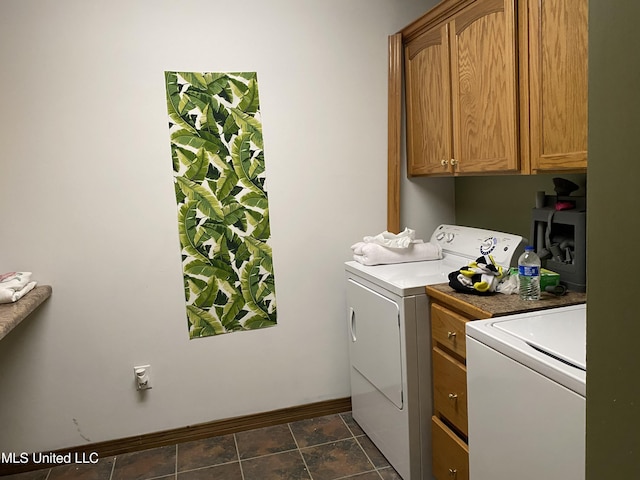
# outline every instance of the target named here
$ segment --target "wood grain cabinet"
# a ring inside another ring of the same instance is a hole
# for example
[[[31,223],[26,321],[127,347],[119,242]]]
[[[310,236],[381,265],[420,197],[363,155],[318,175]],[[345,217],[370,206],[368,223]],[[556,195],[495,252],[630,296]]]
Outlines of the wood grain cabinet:
[[[531,169],[533,173],[552,171],[578,171],[587,167],[588,22],[588,0],[542,0],[530,2],[528,12],[529,75],[530,87],[529,99],[530,121]]]
[[[437,416],[432,417],[432,439],[434,446],[433,468],[432,473],[437,480],[469,480],[469,464],[468,455],[469,455],[467,443],[461,439],[446,426]]]
[[[432,339],[432,361],[433,395],[432,440],[433,474],[437,480],[465,480],[469,479],[468,466],[468,430],[467,405],[465,324],[472,318],[455,311],[447,305],[432,301],[430,308]]]
[[[452,127],[449,40],[449,25],[445,24],[426,32],[405,46],[405,67],[406,71],[405,92],[406,98],[408,173],[412,175],[439,174],[451,174],[452,143]]]
[[[519,170],[517,119],[517,44],[514,0],[483,0],[471,2],[457,2],[461,8],[444,21],[436,17],[435,25],[423,31],[405,44],[405,64],[409,174],[456,174],[494,172],[514,172]]]
[[[445,0],[401,31],[404,50],[404,61],[408,175],[469,175],[505,173],[541,173],[559,171],[585,171],[587,155],[587,0]]]

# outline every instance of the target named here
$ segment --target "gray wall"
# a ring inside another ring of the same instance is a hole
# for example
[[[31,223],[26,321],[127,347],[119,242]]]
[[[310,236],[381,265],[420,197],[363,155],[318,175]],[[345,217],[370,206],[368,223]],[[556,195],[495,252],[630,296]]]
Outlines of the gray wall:
[[[640,199],[640,60],[638,53],[638,20],[640,16],[639,2],[590,0],[589,112],[588,247],[587,406],[587,480],[619,479],[640,479],[640,353],[640,315],[638,311],[638,283],[635,274],[624,267],[636,265],[635,253],[639,251],[640,217],[638,210]]]
[[[455,179],[455,196],[456,224],[496,230],[520,235],[529,239],[531,226],[531,210],[535,204],[535,192],[540,191],[545,191],[547,195],[555,195],[552,178],[558,176],[570,180],[582,187],[571,195],[586,195],[586,175],[557,174],[557,175],[507,176],[479,177],[460,177]]]

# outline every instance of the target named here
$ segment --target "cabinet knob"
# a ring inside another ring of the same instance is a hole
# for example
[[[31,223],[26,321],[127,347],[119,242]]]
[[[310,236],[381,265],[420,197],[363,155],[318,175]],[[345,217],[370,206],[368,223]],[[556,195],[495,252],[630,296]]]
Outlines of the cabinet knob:
[[[457,400],[458,396],[457,394],[453,393],[449,393],[448,396],[449,399],[452,400]]]
[[[457,335],[456,332],[448,331],[447,334],[447,338],[450,339],[455,339],[456,335]]]
[[[453,166],[457,165],[458,163],[458,161],[454,158],[450,160],[450,164]]]
[[[457,469],[455,469],[449,468],[449,476],[454,477],[457,475]]]
[[[444,167],[448,166],[449,163],[448,160],[444,159],[441,160],[441,165]]]

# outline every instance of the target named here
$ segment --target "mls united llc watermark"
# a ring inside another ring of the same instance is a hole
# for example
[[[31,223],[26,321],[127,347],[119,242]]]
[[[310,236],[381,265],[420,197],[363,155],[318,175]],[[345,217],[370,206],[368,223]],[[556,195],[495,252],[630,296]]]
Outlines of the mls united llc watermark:
[[[99,456],[97,452],[71,452],[62,454],[51,452],[47,453],[5,452],[0,452],[0,464],[69,464],[73,463],[84,464],[94,464],[99,462]]]

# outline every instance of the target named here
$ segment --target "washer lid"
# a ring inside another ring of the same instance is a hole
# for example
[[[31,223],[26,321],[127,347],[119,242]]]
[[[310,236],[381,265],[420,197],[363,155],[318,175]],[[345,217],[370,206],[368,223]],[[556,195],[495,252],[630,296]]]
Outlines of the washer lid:
[[[480,342],[531,369],[561,384],[582,396],[586,395],[586,305],[582,304],[488,319],[467,322],[466,327],[467,336]],[[468,363],[473,361],[468,355]]]
[[[494,327],[504,331],[526,342],[533,347],[544,353],[568,363],[586,372],[586,316],[583,308],[559,312],[551,310],[547,312],[543,311],[525,315],[521,318],[494,322]]]

